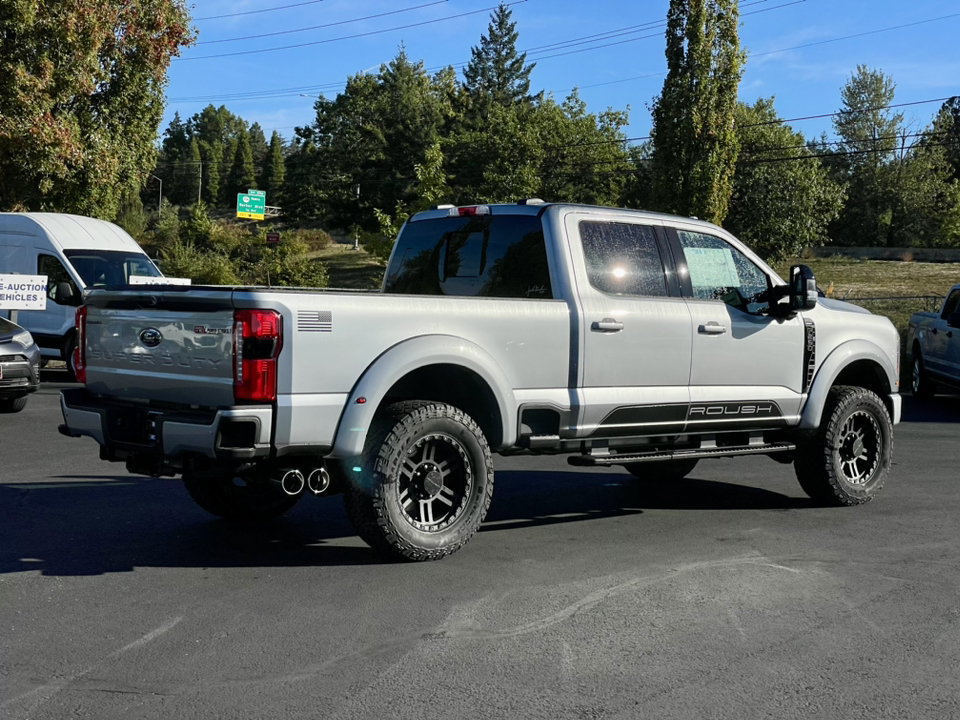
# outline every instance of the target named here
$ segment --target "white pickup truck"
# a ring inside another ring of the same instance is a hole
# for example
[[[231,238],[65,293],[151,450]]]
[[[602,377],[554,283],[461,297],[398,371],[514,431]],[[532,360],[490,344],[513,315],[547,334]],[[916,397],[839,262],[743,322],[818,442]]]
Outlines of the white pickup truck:
[[[939,312],[920,312],[912,315],[909,322],[906,347],[912,366],[912,389],[915,396],[928,398],[934,394],[938,382],[960,389],[960,311],[960,283],[951,289],[944,300]]]
[[[838,301],[818,297],[810,268],[795,266],[786,284],[749,249],[719,227],[692,219],[644,212],[527,200],[514,205],[442,206],[414,215],[399,233],[380,293],[246,287],[119,287],[87,290],[76,318],[80,341],[76,365],[85,387],[62,391],[63,435],[94,437],[105,461],[124,461],[133,474],[180,475],[194,501],[213,514],[236,520],[263,520],[286,512],[304,494],[344,493],[348,515],[362,539],[391,556],[413,560],[438,559],[462,547],[479,528],[491,501],[494,479],[491,453],[564,453],[575,466],[621,466],[640,478],[681,478],[703,458],[756,454],[793,464],[802,488],[818,502],[854,506],[877,494],[891,463],[892,427],[900,420],[899,335],[887,319]]]

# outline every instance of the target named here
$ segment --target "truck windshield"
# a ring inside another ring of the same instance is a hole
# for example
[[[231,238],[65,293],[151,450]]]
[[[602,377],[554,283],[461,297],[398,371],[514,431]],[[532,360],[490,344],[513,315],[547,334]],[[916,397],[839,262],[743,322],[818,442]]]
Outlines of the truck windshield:
[[[120,251],[88,250],[67,250],[64,254],[80,276],[86,286],[111,285],[123,285],[128,283],[131,275],[158,277],[162,274],[145,254]]]

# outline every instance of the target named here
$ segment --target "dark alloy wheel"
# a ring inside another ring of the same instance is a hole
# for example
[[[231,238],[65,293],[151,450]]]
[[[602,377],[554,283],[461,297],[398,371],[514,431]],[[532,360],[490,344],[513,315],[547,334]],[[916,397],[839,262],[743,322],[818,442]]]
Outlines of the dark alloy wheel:
[[[839,386],[831,389],[823,414],[821,427],[815,437],[800,448],[795,461],[795,471],[802,488],[813,499],[828,505],[855,505],[870,501],[882,488],[890,465],[892,454],[892,422],[886,407],[876,394],[863,388]]]
[[[914,358],[912,368],[911,388],[914,396],[922,398],[931,398],[934,394],[934,383],[926,372],[919,348],[914,349]]]
[[[278,486],[264,479],[248,480],[228,473],[220,476],[196,475],[184,475],[183,480],[184,486],[191,497],[201,508],[216,516],[239,523],[255,523],[268,521],[281,516],[291,509],[302,496],[289,496]]]
[[[688,476],[694,469],[698,463],[698,458],[636,463],[624,465],[625,469],[636,477],[643,480],[662,481],[679,480]]]
[[[450,405],[421,401],[411,401],[391,405],[379,414],[370,430],[363,456],[358,460],[344,494],[348,515],[360,537],[372,547],[393,558],[418,561],[439,559],[458,550],[475,534],[487,512],[492,497],[494,476],[490,450],[482,431],[468,415]]]

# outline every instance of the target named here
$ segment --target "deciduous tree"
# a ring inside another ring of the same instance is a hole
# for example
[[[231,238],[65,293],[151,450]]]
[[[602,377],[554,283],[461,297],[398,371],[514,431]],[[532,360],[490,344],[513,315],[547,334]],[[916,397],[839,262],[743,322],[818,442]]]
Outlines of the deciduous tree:
[[[0,209],[69,211],[108,218],[115,217],[123,193],[130,188],[139,189],[155,164],[154,144],[163,111],[163,96],[170,60],[192,41],[186,8],[183,0],[60,0],[4,0],[0,5]]]
[[[738,0],[671,0],[667,18],[666,53],[668,72],[661,94],[653,103],[652,156],[653,200],[658,209],[684,215],[693,215],[718,223],[726,217],[738,152],[738,142],[734,127],[734,115],[745,56],[738,43]]]
[[[831,179],[817,156],[810,151],[801,133],[794,131],[780,121],[772,98],[758,100],[753,106],[739,102],[735,118],[740,149],[729,210],[724,226],[769,261],[799,255],[804,248],[824,245],[828,238],[827,226],[839,214],[844,198],[841,186]]]

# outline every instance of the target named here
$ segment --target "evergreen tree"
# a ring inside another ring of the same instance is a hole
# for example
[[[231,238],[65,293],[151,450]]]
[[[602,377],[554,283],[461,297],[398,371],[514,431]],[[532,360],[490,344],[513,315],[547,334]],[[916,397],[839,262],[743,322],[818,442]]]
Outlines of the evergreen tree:
[[[283,150],[283,141],[277,131],[273,131],[267,155],[263,165],[263,170],[260,182],[260,188],[266,191],[268,204],[279,204],[282,196],[285,175],[285,164]]]
[[[250,189],[256,189],[256,178],[254,172],[253,156],[247,131],[238,132],[236,147],[230,172],[228,176],[226,186],[228,199],[239,193],[243,193]]]
[[[201,159],[203,163],[202,184],[202,199],[210,206],[216,205],[220,195],[220,169],[223,159],[223,148],[221,143],[215,140],[211,143],[200,139],[199,144]]]
[[[186,175],[184,185],[185,198],[183,204],[190,205],[197,203],[200,198],[200,191],[202,175],[202,160],[198,138],[195,136],[190,139],[189,152],[187,162],[183,163]]]
[[[886,246],[890,237],[895,188],[897,184],[899,139],[903,126],[903,115],[888,108],[894,102],[896,85],[891,77],[860,64],[841,90],[842,107],[833,120],[835,130],[840,139],[834,150],[825,154],[824,161],[837,181],[846,186],[848,198],[842,213],[832,227],[832,233],[840,244],[855,246]]]
[[[733,175],[738,153],[738,142],[734,127],[734,115],[745,56],[738,43],[738,0],[671,0],[667,18],[666,51],[668,73],[660,96],[654,101],[652,139],[652,180],[653,200],[657,209],[684,215],[694,215],[718,224],[725,218],[733,185]]]
[[[510,21],[512,11],[502,2],[491,16],[487,35],[481,35],[480,45],[471,48],[471,59],[464,69],[465,87],[471,103],[471,115],[474,122],[482,122],[488,115],[491,104],[506,106],[523,103],[530,104],[534,99],[529,95],[530,75],[536,64],[525,64],[526,53],[518,54],[516,47],[517,38],[516,23]]]
[[[268,145],[262,128],[256,121],[249,127],[249,139],[253,160],[255,174],[258,178],[262,176],[264,162],[268,153]]]
[[[937,141],[942,143],[945,149],[945,155],[953,171],[953,178],[960,180],[960,96],[954,96],[944,103],[935,119],[934,126],[935,137]]]

